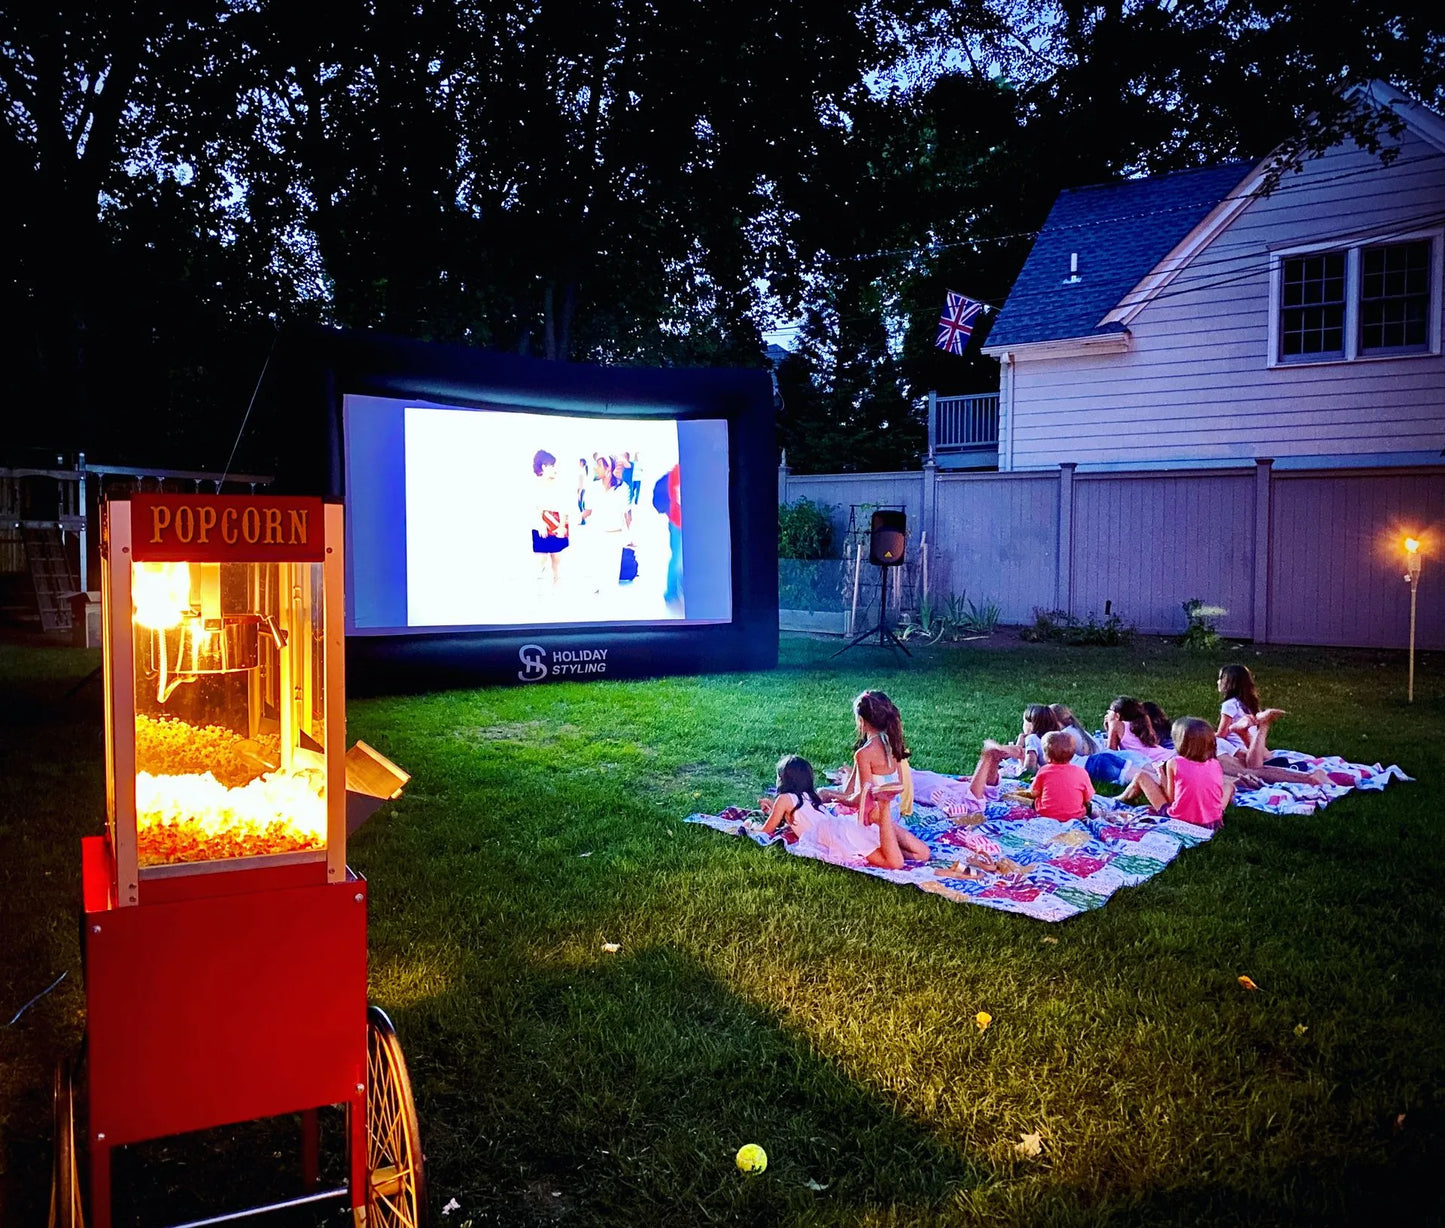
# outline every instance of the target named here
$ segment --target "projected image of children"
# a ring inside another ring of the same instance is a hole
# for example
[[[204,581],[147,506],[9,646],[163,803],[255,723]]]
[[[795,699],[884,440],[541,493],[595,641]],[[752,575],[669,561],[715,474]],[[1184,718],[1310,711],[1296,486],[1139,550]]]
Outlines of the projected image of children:
[[[533,471],[539,480],[537,510],[540,527],[534,523],[532,530],[532,550],[542,564],[538,578],[556,588],[561,574],[560,564],[563,551],[570,545],[570,517],[557,476],[557,460],[552,454],[540,449],[533,458]]]
[[[407,613],[410,626],[486,626],[670,620],[685,618],[686,602],[680,574],[681,544],[680,513],[665,499],[660,507],[642,495],[644,474],[671,475],[675,500],[681,491],[676,422],[670,422],[408,407],[405,418]]]

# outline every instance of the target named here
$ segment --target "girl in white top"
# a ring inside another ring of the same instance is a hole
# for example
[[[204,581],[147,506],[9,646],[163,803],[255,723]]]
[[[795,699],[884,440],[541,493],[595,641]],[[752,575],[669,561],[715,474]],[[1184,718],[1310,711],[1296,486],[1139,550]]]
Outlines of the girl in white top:
[[[1018,760],[1021,765],[1021,774],[1035,773],[1043,759],[1042,737],[1061,728],[1059,721],[1049,705],[1031,704],[1024,709],[1021,731],[1017,741],[1010,744],[1002,744],[991,739],[985,740],[969,789],[976,797],[982,797],[986,788],[999,785],[1000,764],[1008,760]]]
[[[1267,743],[1268,735],[1274,721],[1285,714],[1282,710],[1271,708],[1261,710],[1259,697],[1251,671],[1244,664],[1230,664],[1221,668],[1217,682],[1218,691],[1223,698],[1216,735],[1218,756],[1227,776],[1252,776],[1269,783],[1327,783],[1328,775],[1321,768],[1306,774],[1286,768],[1264,766],[1270,753]]]
[[[826,791],[829,799],[857,809],[862,823],[879,827],[880,841],[878,849],[867,857],[870,864],[889,869],[903,869],[905,860],[928,861],[931,855],[927,846],[904,826],[898,814],[898,800],[902,792],[900,761],[910,756],[902,732],[901,714],[885,693],[871,690],[860,693],[852,705],[860,741],[842,791]]]
[[[823,812],[811,764],[801,756],[791,755],[782,757],[777,766],[777,797],[759,799],[760,806],[768,816],[760,831],[769,836],[785,825],[796,838],[796,849],[801,854],[836,862],[867,860],[879,850],[881,831],[877,825],[866,825],[852,817]]]
[[[1267,755],[1267,737],[1272,721],[1285,714],[1277,709],[1261,709],[1258,694],[1251,671],[1241,663],[1221,667],[1217,682],[1218,691],[1223,698],[1216,735],[1219,755],[1231,755],[1250,768],[1261,767]]]

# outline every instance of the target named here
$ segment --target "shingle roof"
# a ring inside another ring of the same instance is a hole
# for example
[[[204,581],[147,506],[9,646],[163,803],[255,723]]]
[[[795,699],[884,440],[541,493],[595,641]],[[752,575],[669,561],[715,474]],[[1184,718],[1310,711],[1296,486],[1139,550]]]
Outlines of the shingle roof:
[[[1256,163],[1236,162],[1111,184],[1065,190],[1059,195],[985,343],[989,347],[1078,337],[1120,330],[1117,324],[1100,327],[1100,322],[1127,293],[1247,175]],[[1078,282],[1069,283],[1071,253],[1078,253]]]

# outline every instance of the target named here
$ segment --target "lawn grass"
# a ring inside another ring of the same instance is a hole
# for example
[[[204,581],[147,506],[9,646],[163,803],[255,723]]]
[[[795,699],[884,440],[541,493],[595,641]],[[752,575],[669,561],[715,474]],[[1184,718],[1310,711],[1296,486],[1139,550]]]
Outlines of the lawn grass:
[[[832,642],[785,636],[780,668],[771,674],[581,683],[353,700],[348,727],[414,774],[406,793],[352,839],[349,859],[370,881],[371,994],[397,1021],[417,1090],[435,1205],[457,1199],[453,1224],[1155,1224],[1439,1221],[1445,1141],[1445,962],[1441,958],[1443,849],[1433,789],[1445,769],[1445,660],[1428,654],[1417,663],[1416,704],[1406,707],[1400,655],[1243,648],[1267,702],[1292,713],[1275,728],[1280,745],[1398,764],[1423,781],[1345,798],[1311,819],[1231,810],[1222,834],[1101,909],[1056,926],[959,904],[682,824],[685,814],[754,799],[784,750],[836,765],[851,749],[850,697],[879,685],[899,703],[919,767],[966,770],[983,736],[1013,734],[1025,702],[1061,699],[1094,720],[1119,691],[1159,699],[1171,714],[1217,712],[1212,680],[1222,660],[1151,641],[1125,649],[934,647],[903,667],[871,647],[831,660]],[[48,1062],[81,1036],[84,1007],[74,932],[79,836],[99,829],[103,784],[96,689],[64,695],[96,660],[84,652],[0,648],[6,751],[0,797],[0,1021],[64,969],[69,978],[0,1036],[0,1189],[43,1216],[48,1157]],[[742,1142],[761,1142],[771,1158],[765,1174],[744,1179],[731,1161]],[[1043,1136],[1037,1159],[1014,1150],[1024,1132]]]

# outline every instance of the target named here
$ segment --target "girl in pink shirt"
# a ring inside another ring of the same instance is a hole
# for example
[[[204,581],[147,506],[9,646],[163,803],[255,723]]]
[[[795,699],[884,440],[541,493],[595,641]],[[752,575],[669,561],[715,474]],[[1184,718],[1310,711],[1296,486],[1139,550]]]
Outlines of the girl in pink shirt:
[[[1172,817],[1203,827],[1213,828],[1222,825],[1224,810],[1232,799],[1235,782],[1226,780],[1216,750],[1216,737],[1213,727],[1199,718],[1183,717],[1175,721],[1171,730],[1176,756],[1164,763],[1159,781],[1144,771],[1140,773],[1120,797],[1125,803],[1134,800],[1141,791],[1156,811],[1164,810]]]
[[[1142,704],[1134,697],[1120,696],[1113,701],[1104,717],[1109,750],[1132,752],[1145,758],[1151,763],[1162,763],[1170,757],[1172,752],[1160,745],[1152,723]]]

